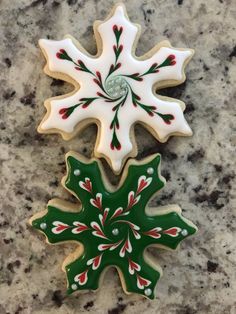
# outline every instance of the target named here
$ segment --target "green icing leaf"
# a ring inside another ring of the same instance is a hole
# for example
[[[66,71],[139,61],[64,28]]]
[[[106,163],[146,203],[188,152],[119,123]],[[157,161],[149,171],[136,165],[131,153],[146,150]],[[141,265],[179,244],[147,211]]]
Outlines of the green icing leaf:
[[[116,191],[110,191],[105,187],[99,165],[96,160],[89,163],[80,161],[74,154],[67,156],[67,175],[64,181],[65,187],[79,199],[82,205],[72,212],[68,206],[56,201],[50,201],[47,210],[40,217],[32,218],[32,226],[44,233],[50,243],[56,243],[68,241],[77,241],[83,245],[83,249],[78,256],[65,266],[68,280],[68,294],[78,290],[96,290],[99,286],[100,277],[105,268],[115,266],[118,270],[126,291],[140,294],[150,298],[154,298],[155,287],[160,275],[160,271],[152,266],[144,257],[144,250],[151,245],[175,249],[182,240],[196,232],[196,227],[181,216],[180,209],[176,206],[164,211],[157,211],[155,216],[147,215],[146,210],[147,204],[152,196],[164,186],[164,179],[159,175],[160,155],[156,155],[138,164],[132,164],[128,166],[127,175]]]

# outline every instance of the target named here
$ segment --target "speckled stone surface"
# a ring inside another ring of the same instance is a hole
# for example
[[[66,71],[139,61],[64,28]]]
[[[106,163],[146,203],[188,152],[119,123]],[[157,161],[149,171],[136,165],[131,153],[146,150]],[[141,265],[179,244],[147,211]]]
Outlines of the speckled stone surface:
[[[193,314],[198,313],[235,314],[236,280],[235,276],[236,258],[235,238],[236,234],[234,178],[236,133],[235,128],[236,85],[236,39],[235,34],[236,0],[187,0],[125,1],[130,18],[143,26],[137,54],[143,54],[157,42],[167,38],[174,46],[195,48],[196,54],[187,69],[187,82],[178,87],[162,90],[162,94],[179,98],[187,103],[186,117],[195,134],[190,138],[173,138],[161,145],[141,127],[136,127],[136,134],[139,145],[138,159],[158,151],[163,154],[162,173],[167,179],[167,185],[150,205],[177,203],[183,208],[185,216],[193,221],[199,228],[198,234],[182,243],[181,248],[175,252],[151,249],[151,252],[163,268],[164,275],[159,282],[156,299],[152,301],[133,295],[128,296],[123,293],[118,277],[114,270],[109,270],[99,291],[95,293],[76,294],[66,297],[66,278],[60,267],[64,257],[75,248],[74,244],[51,246],[46,244],[43,237],[27,226],[27,220],[34,213],[43,209],[50,197],[71,198],[59,183],[65,171],[64,154],[71,149],[75,150],[88,157],[92,155],[97,127],[91,126],[70,142],[64,142],[59,135],[39,135],[35,130],[44,113],[43,101],[50,96],[59,95],[71,90],[71,86],[48,77],[43,72],[44,60],[37,45],[38,38],[61,39],[67,32],[78,39],[92,53],[96,52],[92,29],[94,19],[104,19],[115,1],[39,0],[1,0],[0,5],[0,96],[1,100],[0,145],[1,186],[0,193],[0,314],[39,313],[106,313],[113,314],[128,313]],[[111,182],[116,184],[118,180],[104,163]]]

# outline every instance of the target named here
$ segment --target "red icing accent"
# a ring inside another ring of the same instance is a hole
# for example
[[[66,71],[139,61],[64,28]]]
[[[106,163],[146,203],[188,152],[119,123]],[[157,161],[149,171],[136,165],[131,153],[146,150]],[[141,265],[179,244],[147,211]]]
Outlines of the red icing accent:
[[[122,214],[123,212],[123,208],[120,208],[116,209],[116,210],[111,218],[115,218]]]
[[[136,263],[130,259],[129,260],[129,265],[132,270],[140,271],[138,270],[140,270],[140,266]]]
[[[100,83],[97,79],[93,79],[94,82],[98,85],[100,85]]]
[[[105,210],[103,215],[102,222],[103,227],[104,225],[105,221],[107,217],[108,213],[109,210]]]
[[[67,108],[63,108],[59,110],[59,114],[64,114],[67,110]]]
[[[77,61],[79,65],[84,66],[84,64],[82,60],[79,60]]]
[[[67,119],[68,117],[66,112],[62,117],[62,119]]]
[[[102,209],[101,206],[102,208],[101,197],[97,196],[96,195],[96,199],[93,199],[93,202],[94,206],[100,209]]]
[[[171,54],[173,55],[169,55],[168,58],[170,60],[174,60],[175,59],[175,55]]]
[[[115,149],[120,150],[121,149],[121,145],[119,144],[115,147],[112,142],[110,145],[110,147],[113,151]]]
[[[76,226],[73,230],[77,231],[76,232],[76,233],[80,233],[84,231],[89,229],[89,227],[85,225],[82,225],[78,223],[79,224],[74,225]]]
[[[92,190],[92,185],[90,179],[85,179],[85,182],[82,183],[82,186],[89,192],[93,191]]]
[[[64,231],[64,230],[69,228],[71,226],[58,224],[55,230],[57,232]]]
[[[149,285],[150,283],[150,281],[145,279],[146,278],[140,277],[142,276],[137,275],[137,279],[140,285],[140,286],[145,287]]]
[[[108,249],[114,246],[114,243],[110,244],[105,244],[101,245],[101,249],[104,250]]]
[[[164,230],[163,233],[174,236],[177,236],[179,232],[177,228],[175,227],[171,228],[167,230]]]
[[[88,107],[89,105],[90,104],[86,103],[82,105],[83,110],[84,109]]]
[[[121,247],[121,252],[123,256],[125,253],[125,251],[129,251],[128,252],[132,249],[131,245],[129,241],[129,237],[125,242],[122,248]]]
[[[101,255],[98,255],[98,256],[94,258],[94,262],[93,263],[95,268],[97,268],[99,266],[101,259]]]
[[[152,229],[146,232],[144,232],[144,234],[149,236],[153,238],[157,238],[156,239],[161,237],[161,234],[158,232],[162,231],[157,229],[158,228],[153,228],[155,229]]]
[[[101,81],[101,75],[99,71],[96,71],[97,78],[98,77]]]
[[[136,200],[134,196],[134,193],[131,193],[129,197],[129,201],[128,208],[131,208],[136,202]]]
[[[103,232],[100,227],[97,223],[94,223],[91,225],[94,230],[96,230],[96,234],[99,236],[104,237],[102,238],[107,238]]]
[[[88,270],[85,270],[84,272],[76,276],[77,279],[80,285],[82,285],[86,283],[88,278],[87,279],[87,274]]]
[[[139,194],[144,188],[145,190],[145,188],[148,184],[148,182],[144,179],[143,178],[140,182],[136,193]]]

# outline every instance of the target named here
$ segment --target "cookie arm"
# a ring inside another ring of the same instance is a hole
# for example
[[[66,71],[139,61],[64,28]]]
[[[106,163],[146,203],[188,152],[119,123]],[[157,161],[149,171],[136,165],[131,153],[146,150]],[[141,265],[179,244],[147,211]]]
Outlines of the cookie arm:
[[[50,76],[50,72],[58,74],[58,73],[63,74],[67,76],[77,82],[80,83],[82,79],[89,75],[89,76],[94,75],[94,59],[83,53],[78,49],[74,43],[71,38],[66,38],[60,41],[41,39],[39,41],[39,45],[43,52],[47,60],[47,64],[45,70]]]
[[[104,269],[104,265],[103,262],[104,258],[103,253],[96,252],[91,249],[92,245],[88,247],[87,251],[83,251],[83,252],[78,258],[64,266],[64,269],[67,275],[67,293],[70,294],[77,290],[97,290],[99,287],[100,278],[101,274]]]
[[[147,216],[143,218],[146,219],[146,226],[141,228],[143,229],[140,232],[141,238],[145,243],[145,247],[151,245],[155,245],[171,249],[176,249],[180,242],[189,236],[193,235],[197,231],[197,227],[192,223],[181,215],[181,209],[177,205],[173,205],[174,209],[170,207],[163,210],[159,209],[159,214],[155,216]]]
[[[78,159],[75,153],[70,152],[66,155],[67,175],[62,179],[62,184],[74,195],[79,199],[85,208],[93,206],[93,210],[97,209],[99,213],[99,211],[104,210],[102,196],[106,191],[104,184],[103,184],[101,172],[97,161],[88,162],[84,161]]]
[[[92,93],[90,97],[87,96],[86,90],[83,86],[80,89],[71,95],[64,96],[51,98],[45,101],[45,105],[47,109],[47,113],[45,116],[38,129],[40,133],[60,133],[64,139],[68,140],[73,137],[74,137],[77,132],[77,126],[85,120],[88,125],[88,119],[97,119],[95,108],[100,105],[98,98],[95,93]]]
[[[186,66],[192,57],[195,52],[191,49],[180,49],[171,47],[168,42],[162,43],[167,46],[155,47],[152,49],[156,52],[150,58],[143,60],[134,62],[135,73],[129,75],[127,76],[133,80],[137,80],[137,79],[148,82],[149,85],[154,85],[158,88],[169,86],[174,86],[179,84],[185,81],[185,73],[184,71]],[[152,54],[152,50],[148,54]]]
[[[144,159],[142,163],[137,163],[132,161],[127,167],[124,172],[124,176],[122,178],[120,183],[121,187],[115,192],[113,196],[115,200],[120,203],[122,202],[124,212],[129,212],[140,211],[140,207],[144,208],[154,193],[162,189],[165,183],[165,179],[161,176],[160,171],[160,165],[161,155],[157,154]],[[122,199],[120,199],[120,195],[122,195]],[[126,171],[127,169],[127,174],[125,177]]]
[[[32,217],[29,223],[35,228],[42,232],[46,237],[48,242],[52,244],[58,243],[66,241],[76,241],[81,242],[86,234],[90,230],[90,226],[85,224],[80,221],[81,213],[70,212],[62,210],[57,206],[49,204],[46,211]]]
[[[161,269],[158,265],[152,266],[146,260],[146,256],[144,259],[143,255],[134,251],[132,255],[127,253],[124,259],[120,259],[116,266],[118,270],[122,285],[126,293],[135,293],[140,294],[154,300],[155,294],[155,288],[156,284],[160,277],[162,273]]]
[[[137,103],[137,120],[150,130],[153,135],[161,142],[166,142],[170,136],[174,135],[185,136],[191,136],[192,132],[184,116],[183,111],[186,105],[182,102],[174,99],[163,97],[156,96],[150,94],[149,97],[143,96],[142,100]]]

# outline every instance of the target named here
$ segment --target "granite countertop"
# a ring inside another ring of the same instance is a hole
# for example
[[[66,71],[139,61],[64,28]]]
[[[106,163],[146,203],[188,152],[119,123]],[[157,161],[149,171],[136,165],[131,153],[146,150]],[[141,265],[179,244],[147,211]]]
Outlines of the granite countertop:
[[[44,113],[43,101],[49,97],[62,94],[71,90],[71,85],[48,77],[43,73],[44,60],[37,45],[38,38],[60,39],[68,33],[79,39],[84,47],[94,54],[96,50],[92,29],[94,19],[103,19],[116,1],[108,0],[20,0],[1,0],[0,5],[0,81],[1,113],[0,130],[1,199],[0,220],[0,314],[29,313],[39,314],[52,313],[101,313],[118,314],[122,313],[215,314],[234,314],[236,289],[235,190],[233,194],[236,137],[235,132],[236,76],[236,32],[235,28],[236,6],[235,0],[210,0],[206,1],[168,0],[125,1],[130,19],[142,25],[142,34],[137,51],[138,55],[143,54],[157,42],[167,38],[176,47],[190,47],[196,50],[195,56],[187,68],[187,82],[177,87],[163,90],[161,94],[178,98],[186,102],[187,107],[185,116],[194,132],[193,138],[172,138],[165,144],[160,144],[141,127],[135,127],[140,158],[155,152],[162,153],[162,172],[167,180],[167,185],[151,203],[151,206],[178,203],[184,210],[184,215],[195,223],[199,229],[198,234],[182,243],[181,248],[175,252],[152,249],[151,252],[165,272],[158,285],[156,298],[153,302],[136,295],[127,296],[123,292],[116,272],[110,268],[98,293],[75,294],[66,297],[66,276],[61,270],[61,264],[65,257],[76,248],[74,244],[50,246],[45,243],[44,238],[29,227],[26,222],[32,214],[44,209],[47,201],[53,197],[71,199],[59,183],[65,171],[64,154],[71,149],[75,150],[88,157],[92,155],[96,134],[96,126],[90,126],[74,139],[66,143],[59,135],[38,135],[36,128]],[[117,179],[104,162],[111,183],[118,183]]]

